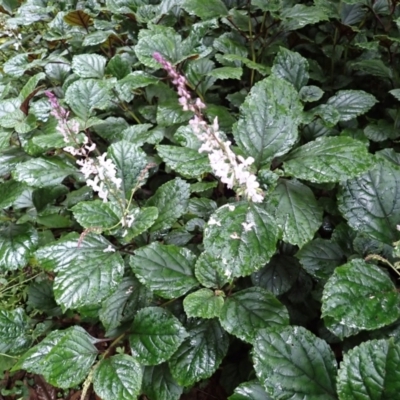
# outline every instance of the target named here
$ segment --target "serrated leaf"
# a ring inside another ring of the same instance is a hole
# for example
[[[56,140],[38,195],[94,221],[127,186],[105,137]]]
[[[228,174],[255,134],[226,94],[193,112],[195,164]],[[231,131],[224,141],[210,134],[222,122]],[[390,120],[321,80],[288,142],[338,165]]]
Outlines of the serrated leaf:
[[[127,141],[123,140],[115,143],[108,147],[107,154],[113,161],[117,168],[117,177],[122,179],[121,189],[126,199],[129,200],[132,194],[132,190],[145,183],[148,174],[145,170],[147,163],[146,153],[137,146]]]
[[[154,195],[146,202],[146,206],[153,206],[158,208],[158,218],[151,228],[152,233],[153,232],[170,228],[176,220],[186,212],[190,195],[190,185],[180,178],[176,178],[159,187]]]
[[[111,58],[107,64],[106,71],[107,74],[110,74],[120,80],[127,76],[131,71],[131,66],[129,60],[121,55],[122,54],[117,54]]]
[[[135,357],[144,365],[157,365],[169,359],[175,352],[188,335],[178,319],[171,314],[166,310],[159,307],[149,307],[140,310],[136,315],[132,326],[129,338],[132,354]]]
[[[312,6],[308,6],[301,4],[297,4],[292,7],[287,6],[281,14],[281,18],[285,20],[283,26],[285,30],[296,30],[300,29],[309,24],[314,24],[319,22],[328,20],[328,16],[325,11],[318,7]]]
[[[77,80],[71,84],[66,91],[65,96],[65,100],[75,114],[84,121],[87,121],[92,115],[94,109],[98,109],[102,110],[107,108],[110,102],[110,96],[106,87],[99,81],[94,79]]]
[[[272,69],[272,73],[278,77],[287,81],[292,84],[298,91],[307,84],[309,78],[308,69],[308,64],[307,60],[298,53],[294,52],[280,46],[279,51],[274,60],[274,63]]]
[[[291,84],[274,76],[272,76],[259,82],[253,86],[245,101],[240,108],[240,119],[233,127],[233,134],[238,145],[245,156],[252,156],[255,160],[255,166],[259,168],[270,163],[273,158],[284,154],[288,152],[296,142],[298,137],[298,127],[301,117],[302,107],[299,101],[298,94]]]
[[[179,400],[183,391],[183,388],[177,384],[171,374],[167,362],[156,366],[148,366],[144,368],[142,391],[152,400]]]
[[[393,164],[383,161],[381,161],[370,171],[358,178],[350,180],[343,184],[338,197],[339,209],[348,222],[351,227],[357,231],[363,232],[372,238],[390,245],[398,239],[398,232],[396,227],[400,222],[400,178],[398,168]]]
[[[208,0],[206,4],[203,0],[184,0],[181,6],[185,11],[192,15],[198,16],[203,20],[208,20],[208,19],[224,17],[228,14],[228,10],[222,0]]]
[[[253,358],[255,371],[260,381],[272,398],[311,399],[336,399],[335,381],[337,368],[335,357],[328,344],[304,328],[296,326],[288,326],[286,327],[273,327],[261,330],[258,334],[254,342]]]
[[[325,240],[320,238],[316,238],[303,246],[295,255],[299,260],[305,270],[311,275],[318,279],[328,279],[332,274],[335,268],[340,265],[343,264],[346,258],[340,246],[336,243],[329,240]]]
[[[388,92],[393,95],[397,100],[400,100],[400,89],[393,89]]]
[[[53,286],[53,282],[49,280],[42,280],[40,281],[36,281],[29,285],[28,290],[28,299],[27,303],[32,307],[39,310],[44,311],[47,315],[52,316],[56,316],[61,314],[61,309],[56,303],[54,297]]]
[[[137,397],[140,393],[143,374],[143,369],[136,359],[126,354],[116,354],[109,358],[101,360],[94,370],[93,379],[93,388],[97,395],[105,399],[131,400]]]
[[[379,268],[360,259],[353,259],[352,261],[336,269],[325,285],[322,298],[322,317],[330,317],[340,324],[345,325],[351,328],[355,328],[359,331],[376,329],[392,323],[400,317],[400,297],[394,285],[388,275]]]
[[[28,317],[22,308],[17,308],[11,311],[5,310],[0,310],[0,340],[2,352],[8,354],[19,354],[30,345],[32,340]]]
[[[105,66],[106,62],[106,58],[100,55],[96,54],[81,54],[79,55],[74,55],[72,62],[72,68],[73,72],[81,78],[103,78],[104,74]]]
[[[105,229],[113,227],[121,220],[122,213],[118,206],[117,206],[112,203],[105,203],[100,200],[95,200],[93,201],[86,201],[80,202],[71,209],[75,218],[82,227],[86,228],[96,228]]]
[[[375,400],[391,400],[396,398],[400,390],[400,372],[398,368],[400,361],[400,345],[392,339],[386,340],[374,340],[365,342],[345,353],[340,368],[338,376],[338,394],[340,400],[362,400],[366,399]]]
[[[158,209],[155,207],[145,207],[141,208],[137,208],[129,212],[129,216],[132,221],[131,227],[127,227],[124,233],[123,240],[127,242],[131,241],[135,237],[139,235],[144,232],[151,227],[158,217]]]
[[[189,335],[170,359],[168,363],[173,377],[182,386],[189,386],[203,379],[210,377],[216,370],[225,356],[228,349],[229,340],[227,334],[221,327],[216,319],[212,319],[207,321],[197,320],[193,320],[186,329]]]
[[[210,163],[207,155],[203,153],[200,153],[196,150],[188,148],[166,145],[158,145],[157,148],[158,154],[168,166],[186,178],[197,178],[206,173],[210,173],[211,171]]]
[[[85,28],[86,29],[92,24],[92,20],[90,16],[82,10],[74,10],[65,15],[63,19],[68,25],[75,26],[80,26]]]
[[[324,93],[324,91],[318,87],[313,85],[308,85],[310,86],[303,86],[299,91],[299,96],[301,101],[306,102],[313,102],[317,101],[321,99]]]
[[[88,233],[84,238],[79,239],[79,235],[73,234],[67,236],[57,242],[48,245],[37,250],[36,257],[39,264],[45,269],[55,271],[54,291],[56,300],[63,310],[87,306],[97,306],[116,289],[122,279],[124,268],[123,260],[120,254],[116,252],[104,252],[112,244],[101,236]]]
[[[164,245],[158,242],[155,242],[147,246],[142,247],[135,251],[135,255],[130,258],[130,264],[139,281],[159,296],[169,299],[180,297],[198,284],[194,274],[195,255],[189,249],[180,247],[173,245]]]
[[[240,67],[218,67],[220,68],[215,68],[206,74],[208,75],[206,76],[210,76],[220,80],[231,79],[233,79],[240,80],[243,73],[243,69]]]
[[[316,200],[313,193],[310,188],[296,180],[287,180],[281,179],[273,192],[270,194],[267,209],[276,219],[277,223],[283,231],[283,240],[291,244],[301,247],[312,239],[315,233],[321,225],[323,212]]]
[[[0,209],[5,209],[13,205],[14,201],[28,188],[24,183],[18,182],[14,180],[8,180],[1,184],[0,199]]]
[[[377,102],[376,98],[372,95],[363,91],[359,90],[340,90],[333,96],[328,100],[327,104],[335,107],[339,112],[341,121],[347,121],[365,113],[371,109]]]
[[[36,230],[28,224],[22,224],[18,225],[14,224],[10,224],[10,225],[0,230],[0,271],[10,271],[22,268],[27,264],[29,258],[38,245],[38,235]]]
[[[298,260],[290,256],[284,255],[275,255],[262,269],[252,274],[251,278],[254,285],[267,289],[275,295],[280,295],[288,291],[292,286],[296,280],[299,274],[300,266]]]
[[[134,277],[129,276],[123,278],[114,293],[103,301],[99,313],[99,317],[106,330],[109,331],[116,328],[123,322],[132,320],[137,311],[145,307],[149,306],[153,297],[151,292]]]
[[[216,292],[209,289],[201,289],[197,291],[192,293],[191,293],[184,298],[183,305],[185,312],[189,318],[195,317],[208,319],[211,318],[218,317],[224,304],[224,300],[221,294]]]
[[[393,124],[385,120],[378,120],[378,122],[370,124],[364,128],[364,133],[367,138],[374,141],[379,142],[389,139],[395,139],[400,135],[400,131],[394,128]]]
[[[21,357],[13,368],[13,370],[25,369],[29,372],[35,373],[43,375],[46,381],[55,386],[66,389],[76,386],[84,380],[88,374],[92,365],[96,358],[98,352],[94,344],[94,339],[82,328],[78,326],[74,326],[62,331],[56,330],[52,332],[41,342],[32,348]]]
[[[36,158],[20,163],[15,167],[13,175],[16,180],[27,184],[34,187],[45,187],[59,184],[68,176],[76,173],[79,171],[74,166],[60,159],[61,158],[51,157],[46,158]]]
[[[222,270],[226,267],[222,263],[222,261],[205,252],[203,252],[199,257],[196,262],[195,269],[195,274],[198,281],[204,286],[210,288],[222,288],[228,281],[227,277],[219,272],[218,271]]]
[[[221,260],[219,273],[229,278],[249,275],[253,272],[262,267],[272,256],[275,253],[279,232],[275,222],[269,214],[260,206],[253,203],[243,202],[239,202],[234,204],[227,204],[219,208],[216,212],[212,214],[204,231],[204,248],[207,253],[217,260]]]
[[[286,174],[297,178],[319,183],[332,182],[338,182],[353,178],[360,175],[365,172],[373,166],[373,159],[365,145],[361,142],[350,138],[342,136],[343,137],[321,137],[298,148],[289,154],[284,163],[284,168]]]
[[[235,293],[227,297],[219,317],[222,327],[229,333],[246,342],[253,343],[260,329],[277,325],[289,325],[289,315],[287,309],[273,294],[266,290],[259,287],[252,287]]]
[[[273,400],[265,391],[261,384],[256,380],[247,382],[241,384],[235,389],[234,393],[227,400]]]

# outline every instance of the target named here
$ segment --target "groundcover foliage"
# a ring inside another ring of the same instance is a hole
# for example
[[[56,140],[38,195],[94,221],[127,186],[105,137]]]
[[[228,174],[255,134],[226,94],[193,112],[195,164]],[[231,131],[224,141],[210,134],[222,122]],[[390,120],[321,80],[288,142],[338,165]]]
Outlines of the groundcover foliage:
[[[399,75],[400,5],[390,0],[311,0],[91,0],[87,1],[1,0],[0,149],[0,360],[4,396],[21,394],[11,380],[18,370],[27,371],[27,378],[38,375],[68,396],[80,389],[82,400],[92,392],[106,400],[195,398],[197,390],[232,400],[396,399],[400,392],[400,298],[397,290],[400,211],[400,79]]]

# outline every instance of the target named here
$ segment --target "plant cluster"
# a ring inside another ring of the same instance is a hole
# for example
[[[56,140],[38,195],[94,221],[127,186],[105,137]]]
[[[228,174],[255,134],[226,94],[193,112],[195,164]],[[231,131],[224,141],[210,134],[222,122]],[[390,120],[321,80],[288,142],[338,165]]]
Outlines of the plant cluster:
[[[60,389],[66,399],[79,389],[82,400],[92,393],[105,400],[177,400],[201,391],[214,398],[234,400],[399,399],[400,387],[400,298],[398,293],[400,204],[400,55],[400,6],[392,0],[63,0],[0,0],[0,373],[4,371],[2,395],[29,397],[35,376]],[[23,370],[28,378],[13,387],[12,377]]]

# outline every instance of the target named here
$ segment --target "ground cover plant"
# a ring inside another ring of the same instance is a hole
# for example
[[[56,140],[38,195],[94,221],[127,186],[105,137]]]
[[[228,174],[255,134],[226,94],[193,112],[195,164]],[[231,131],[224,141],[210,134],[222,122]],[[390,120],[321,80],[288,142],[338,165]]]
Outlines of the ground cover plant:
[[[400,391],[400,299],[398,295],[400,202],[400,79],[399,75],[400,7],[395,0],[307,0],[92,0],[86,1],[0,0],[0,334],[0,399],[80,399],[129,400],[226,399],[235,400],[398,399]]]

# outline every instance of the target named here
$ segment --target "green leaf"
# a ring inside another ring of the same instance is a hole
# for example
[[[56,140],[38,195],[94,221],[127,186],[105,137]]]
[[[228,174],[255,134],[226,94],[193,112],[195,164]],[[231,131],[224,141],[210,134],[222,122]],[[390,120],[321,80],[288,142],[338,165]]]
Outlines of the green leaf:
[[[123,259],[119,253],[105,252],[112,244],[100,235],[88,234],[79,240],[79,235],[71,234],[56,242],[41,248],[36,252],[37,261],[45,270],[54,270],[56,274],[54,285],[54,291],[56,300],[63,310],[88,306],[97,306],[116,289],[122,279],[124,268]]]
[[[13,368],[13,371],[24,369],[29,372],[42,375],[48,383],[63,389],[71,388],[81,383],[87,376],[97,356],[98,351],[94,345],[94,339],[82,328],[78,326],[74,326],[62,331],[56,330],[50,333],[44,340],[24,354]]]
[[[263,266],[272,256],[275,253],[279,232],[275,222],[271,216],[260,206],[253,203],[242,202],[231,204],[227,204],[219,208],[216,212],[212,214],[204,231],[204,250],[217,260],[221,260],[219,267],[219,273],[229,278],[249,275]]]
[[[39,81],[44,79],[46,75],[42,72],[39,73],[31,77],[21,90],[18,97],[21,101],[23,101],[29,97],[35,90],[36,87],[39,82]]]
[[[7,354],[19,354],[31,344],[31,332],[29,324],[28,317],[22,308],[17,308],[11,311],[0,310],[0,334],[1,352],[5,352]]]
[[[218,18],[226,16],[228,14],[228,10],[222,0],[208,0],[206,4],[203,0],[184,0],[181,6],[185,11],[192,15],[194,15],[202,19],[202,20],[206,20],[214,18]]]
[[[297,93],[293,86],[284,80],[272,76],[255,84],[252,88],[245,101],[240,108],[240,119],[233,127],[233,134],[238,145],[245,156],[252,156],[255,160],[255,166],[258,168],[269,164],[274,157],[280,156],[288,152],[296,142],[298,137],[298,126],[300,122],[302,109]]]
[[[158,145],[157,148],[158,154],[168,166],[186,178],[192,178],[194,179],[206,173],[210,173],[211,171],[210,163],[207,155],[203,153],[200,153],[196,150],[188,148],[166,145]]]
[[[169,99],[159,103],[157,107],[157,117],[156,115],[157,124],[162,127],[168,127],[175,124],[179,124],[186,123],[192,116],[191,112],[184,111],[181,104],[175,99]]]
[[[199,381],[210,377],[216,371],[227,352],[229,341],[227,334],[221,327],[216,319],[206,320],[207,321],[197,320],[193,320],[186,329],[189,335],[169,360],[169,365],[172,375],[179,385],[184,386],[190,386]]]
[[[144,232],[151,227],[158,217],[158,209],[155,207],[144,207],[142,208],[137,208],[129,212],[129,216],[133,222],[131,227],[127,227],[123,235],[123,241],[128,242],[137,236]]]
[[[75,114],[84,121],[86,121],[92,116],[94,109],[98,109],[103,110],[107,108],[110,102],[110,96],[108,91],[104,84],[102,85],[101,81],[94,79],[77,80],[71,84],[66,91],[65,96],[65,100]]]
[[[308,69],[308,61],[297,52],[293,52],[285,48],[280,47],[272,68],[272,73],[278,77],[287,81],[293,85],[298,91],[307,84],[309,78]]]
[[[135,251],[135,255],[130,258],[130,264],[139,281],[155,293],[160,296],[168,299],[172,299],[183,295],[198,284],[194,274],[195,255],[189,249],[178,247],[174,245],[164,245],[158,242],[154,242],[147,246],[142,247]]]
[[[120,283],[114,293],[103,301],[99,313],[99,317],[106,330],[109,331],[118,327],[121,323],[132,320],[137,311],[150,305],[153,297],[152,293],[135,278],[127,275]]]
[[[38,244],[38,235],[36,230],[28,224],[23,224],[19,225],[11,224],[10,225],[0,230],[0,271],[10,271],[22,268],[26,265],[32,252],[35,250]]]
[[[95,200],[93,201],[86,201],[80,202],[71,209],[73,212],[75,218],[82,227],[86,228],[99,228],[103,230],[113,227],[121,220],[121,209],[113,203],[105,203],[100,200]]]
[[[106,71],[107,74],[110,74],[120,80],[127,76],[131,71],[131,66],[129,61],[127,57],[124,57],[124,55],[118,54],[114,55],[107,64]]]
[[[273,327],[261,330],[254,341],[254,348],[253,352],[254,368],[259,379],[271,397],[275,399],[336,399],[335,381],[337,368],[334,354],[327,343],[302,327],[293,326]]]
[[[382,119],[376,123],[372,123],[364,128],[364,133],[367,138],[374,141],[379,142],[389,139],[396,139],[400,134],[400,132],[392,125],[394,124]]]
[[[73,72],[81,78],[103,78],[104,74],[105,66],[106,62],[106,58],[100,55],[96,54],[81,54],[79,55],[74,55],[72,61],[72,66]]]
[[[159,307],[149,307],[140,310],[136,315],[131,330],[129,338],[132,354],[135,357],[144,365],[157,365],[169,359],[175,352],[188,335],[178,319],[171,314],[166,310]]]
[[[329,19],[328,15],[326,14],[324,10],[314,6],[308,6],[301,4],[297,4],[291,8],[287,7],[281,14],[281,18],[285,20],[282,27],[285,30],[297,30],[302,28],[307,25],[317,23],[321,21],[325,21]]]
[[[195,269],[195,274],[198,281],[204,286],[210,288],[222,288],[228,281],[227,277],[219,272],[223,270],[226,267],[222,264],[222,260],[216,259],[210,254],[203,252],[199,257],[196,262]]]
[[[53,286],[53,282],[49,280],[42,280],[40,281],[36,281],[29,285],[28,290],[28,299],[27,303],[33,308],[44,312],[50,316],[57,316],[62,313],[60,307],[56,303],[54,297]]]
[[[331,276],[335,268],[345,262],[346,258],[340,246],[336,243],[329,240],[325,240],[320,238],[316,238],[303,246],[296,254],[296,255],[303,267],[307,272],[309,274],[318,279],[326,280]]]
[[[391,400],[396,398],[400,390],[400,372],[398,366],[400,362],[400,345],[392,339],[386,340],[374,340],[365,342],[345,353],[340,368],[338,376],[338,394],[340,400]]]
[[[152,84],[157,84],[158,80],[157,78],[143,71],[135,71],[130,73],[121,79],[116,83],[115,88],[117,91],[120,98],[124,100],[129,102],[134,96],[135,90],[146,87]]]
[[[383,161],[377,162],[375,168],[358,178],[348,181],[343,184],[338,197],[339,209],[350,225],[354,230],[362,232],[375,239],[390,245],[398,239],[398,232],[396,227],[400,222],[400,181],[399,170],[394,164]]]
[[[355,328],[359,331],[377,329],[395,322],[400,316],[400,297],[396,289],[389,276],[378,267],[367,263],[360,259],[355,259],[342,266],[336,268],[334,272],[325,285],[322,298],[322,317],[330,317],[336,322],[351,328]]]
[[[8,180],[1,184],[0,199],[0,209],[5,209],[12,206],[14,202],[18,199],[27,188],[27,186],[23,183],[18,182],[13,180]]]
[[[397,100],[400,100],[400,89],[393,89],[388,92],[393,95]]]
[[[243,69],[240,67],[218,67],[220,68],[215,68],[206,74],[209,76],[222,80],[229,79],[233,79],[240,80],[243,73]]]
[[[275,255],[262,269],[252,274],[252,281],[254,285],[267,289],[275,295],[280,295],[288,291],[292,286],[296,280],[299,274],[300,266],[298,260],[293,257],[286,255]]]
[[[328,100],[327,104],[335,107],[339,112],[341,121],[347,121],[352,119],[360,115],[364,114],[372,108],[377,102],[376,98],[372,95],[363,91],[359,90],[340,90],[333,96]]]
[[[297,178],[319,183],[332,182],[338,182],[353,178],[360,175],[365,172],[373,166],[373,159],[365,145],[361,142],[350,138],[342,136],[343,137],[321,137],[298,148],[289,154],[284,163],[284,168],[286,174]]]
[[[227,298],[219,317],[222,327],[229,333],[246,342],[253,343],[257,336],[260,329],[277,325],[289,325],[289,315],[286,308],[273,294],[266,290],[259,287],[252,287],[235,293]]]
[[[117,177],[122,179],[122,190],[126,199],[131,198],[132,190],[145,183],[148,174],[145,170],[147,163],[146,155],[143,150],[131,143],[124,140],[113,144],[108,147],[107,153],[117,167]]]
[[[317,202],[310,188],[296,180],[287,180],[281,179],[274,191],[270,194],[268,210],[276,219],[277,223],[283,232],[283,240],[291,244],[301,247],[312,239],[315,233],[321,225],[322,221],[323,211]]]
[[[180,400],[183,390],[183,388],[177,384],[171,374],[167,362],[156,366],[148,366],[144,369],[142,390],[150,400]]]
[[[24,182],[29,185],[35,187],[46,187],[59,184],[68,176],[76,173],[79,171],[74,166],[56,157],[49,157],[35,158],[18,164],[14,170],[13,176],[17,181]]]
[[[179,178],[170,181],[159,187],[154,195],[146,202],[146,206],[153,206],[158,208],[158,218],[151,228],[152,233],[153,232],[170,228],[177,220],[181,216],[186,212],[190,195],[190,185],[185,181]]]
[[[97,395],[105,399],[131,400],[137,397],[140,393],[143,374],[142,366],[131,356],[124,354],[118,354],[108,358],[102,359],[94,370],[93,379],[93,388]]]
[[[273,400],[265,391],[261,384],[256,380],[247,382],[241,384],[237,387],[232,395],[227,400]]]
[[[299,94],[300,100],[304,102],[313,102],[317,101],[321,99],[324,93],[324,91],[318,87],[316,86],[310,85],[308,86],[304,86],[300,89]]]
[[[189,318],[195,317],[208,319],[211,318],[218,317],[224,304],[224,300],[222,296],[223,292],[221,293],[207,289],[201,289],[186,296],[183,302],[183,305],[185,312]]]

